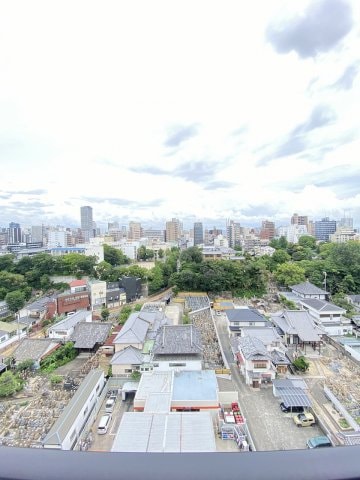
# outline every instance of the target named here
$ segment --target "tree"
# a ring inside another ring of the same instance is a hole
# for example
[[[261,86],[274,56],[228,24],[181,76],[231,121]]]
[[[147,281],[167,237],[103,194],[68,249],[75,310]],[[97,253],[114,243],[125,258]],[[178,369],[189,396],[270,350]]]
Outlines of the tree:
[[[104,261],[108,263],[113,266],[116,266],[128,264],[130,261],[128,257],[124,255],[122,251],[119,249],[113,247],[106,244],[104,244]]]
[[[11,292],[10,292],[6,295],[5,299],[10,311],[14,313],[15,313],[23,307],[25,303],[25,296],[23,292],[19,290]]]
[[[289,261],[290,261],[291,257],[290,256],[286,251],[282,249],[277,249],[273,254],[271,258],[274,263],[279,264],[285,263]]]
[[[164,250],[160,248],[158,251],[158,258],[161,259],[164,257]]]
[[[316,238],[312,236],[306,235],[302,236],[301,236],[298,241],[298,245],[305,248],[309,248],[313,250],[316,248]]]
[[[103,309],[102,307],[101,313],[101,317],[103,321],[107,321],[110,315],[110,312],[108,308],[104,307]]]
[[[295,360],[292,363],[296,370],[303,372],[307,371],[309,367],[309,363],[302,355]]]
[[[285,263],[279,265],[276,270],[274,274],[276,281],[281,285],[286,286],[297,284],[305,281],[305,270],[300,266],[294,263]]]
[[[120,324],[124,324],[130,315],[132,311],[132,310],[131,306],[127,305],[125,305],[122,309],[119,316],[119,322]]]
[[[11,254],[7,254],[5,255],[0,255],[0,271],[5,271],[10,272],[13,268],[14,264],[15,256]]]
[[[12,373],[12,372],[8,371],[3,373],[0,377],[0,396],[3,397],[7,397],[13,395],[17,391],[21,389],[21,383],[17,377]]]
[[[203,259],[201,251],[198,247],[191,247],[181,252],[180,257],[180,261],[183,263],[202,263]]]
[[[142,306],[141,304],[136,304],[134,307],[134,311],[137,312],[141,310]]]

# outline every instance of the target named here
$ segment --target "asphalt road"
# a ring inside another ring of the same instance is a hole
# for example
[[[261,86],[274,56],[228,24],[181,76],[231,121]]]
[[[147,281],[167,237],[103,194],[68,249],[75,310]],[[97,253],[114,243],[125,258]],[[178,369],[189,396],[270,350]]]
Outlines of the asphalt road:
[[[313,436],[322,435],[324,434],[316,424],[314,427],[297,427],[292,418],[294,414],[284,414],[279,408],[280,399],[274,397],[272,386],[267,386],[260,389],[255,389],[246,385],[233,358],[227,328],[226,319],[225,315],[217,316],[216,314],[215,321],[219,337],[225,357],[228,361],[232,374],[232,379],[239,393],[239,405],[247,421],[248,426],[255,448],[260,451],[283,450],[302,449],[306,448],[306,441]]]

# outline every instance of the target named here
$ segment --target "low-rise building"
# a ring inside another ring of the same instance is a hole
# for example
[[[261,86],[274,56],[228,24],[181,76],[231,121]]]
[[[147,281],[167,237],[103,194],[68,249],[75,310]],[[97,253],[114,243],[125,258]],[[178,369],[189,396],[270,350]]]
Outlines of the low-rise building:
[[[104,372],[101,370],[91,370],[85,378],[72,398],[52,427],[46,436],[42,443],[44,448],[53,449],[70,450],[74,448],[83,431],[86,424],[100,396],[105,384]]]
[[[255,309],[247,307],[237,307],[239,308],[229,309],[225,310],[225,314],[228,321],[229,336],[240,336],[243,327],[253,327],[251,328],[266,327],[268,324],[268,320]]]
[[[68,316],[64,319],[54,324],[48,328],[47,332],[48,338],[53,338],[65,341],[69,340],[74,331],[76,325],[81,322],[92,322],[92,315],[90,311],[85,310],[81,310]]]
[[[345,317],[346,310],[333,304],[323,300],[313,299],[302,299],[299,303],[304,310],[308,311],[313,318],[318,327],[322,328],[328,335],[344,335],[352,332],[352,328],[351,319]]]
[[[307,281],[294,285],[290,286],[292,293],[299,297],[307,299],[314,299],[325,300],[328,298],[329,292],[326,291],[318,287],[311,283],[307,279]]]
[[[237,337],[238,347],[239,350],[236,356],[237,363],[241,372],[244,377],[246,384],[256,388],[260,387],[262,383],[268,383],[273,381],[276,376],[276,370],[272,362],[271,356],[262,341],[255,337],[249,336]]]
[[[90,298],[88,290],[83,290],[70,293],[69,292],[60,294],[57,296],[56,303],[57,311],[58,315],[67,314],[70,312],[76,312],[82,310],[86,310],[90,308]]]
[[[81,322],[76,325],[72,334],[69,340],[74,342],[74,347],[79,350],[93,351],[103,345],[109,336],[111,331],[112,325],[111,323],[101,322]]]
[[[35,368],[40,368],[40,362],[49,355],[53,353],[56,349],[60,347],[61,343],[58,341],[51,339],[41,339],[23,338],[17,347],[14,351],[12,355],[14,357],[16,364],[20,363],[27,360],[33,360]]]
[[[4,348],[8,346],[22,338],[26,336],[28,328],[27,324],[18,322],[10,322],[12,323],[0,321],[0,348]]]

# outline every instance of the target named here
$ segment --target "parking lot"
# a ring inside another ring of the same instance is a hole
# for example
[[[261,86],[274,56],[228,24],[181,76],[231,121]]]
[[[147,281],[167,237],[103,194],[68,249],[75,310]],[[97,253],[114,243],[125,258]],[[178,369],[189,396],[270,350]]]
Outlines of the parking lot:
[[[229,340],[225,314],[214,316],[215,322],[224,354],[229,364],[232,374],[232,379],[239,393],[239,404],[247,421],[254,445],[256,449],[262,451],[281,450],[302,449],[306,448],[306,441],[311,437],[324,434],[318,425],[310,427],[302,427],[298,428],[293,421],[294,414],[287,414],[282,412],[279,406],[281,400],[274,397],[273,393],[272,386],[263,387],[260,389],[255,389],[245,384],[237,366],[234,362]]]

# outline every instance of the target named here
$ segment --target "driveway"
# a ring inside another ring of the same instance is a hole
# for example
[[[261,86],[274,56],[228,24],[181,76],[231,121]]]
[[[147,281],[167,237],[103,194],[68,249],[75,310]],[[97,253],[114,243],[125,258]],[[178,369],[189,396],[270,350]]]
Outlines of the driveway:
[[[239,405],[246,419],[256,450],[264,451],[281,450],[302,449],[306,448],[306,441],[313,436],[324,435],[317,424],[313,427],[296,427],[292,418],[293,414],[284,414],[279,408],[280,399],[274,397],[272,387],[268,386],[256,389],[246,385],[233,358],[228,334],[226,317],[223,313],[221,316],[215,315],[215,322],[219,338],[223,351],[232,373],[232,379],[239,393]]]

